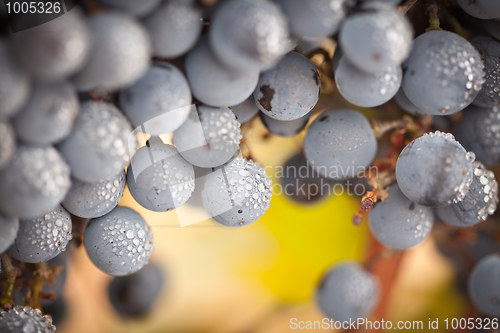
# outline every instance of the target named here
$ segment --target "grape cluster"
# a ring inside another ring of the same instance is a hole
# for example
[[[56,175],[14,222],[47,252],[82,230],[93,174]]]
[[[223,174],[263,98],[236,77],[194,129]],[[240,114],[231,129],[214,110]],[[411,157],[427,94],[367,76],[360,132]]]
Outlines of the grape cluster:
[[[300,170],[296,175],[287,174],[277,183],[292,190],[288,194],[299,207],[329,195],[309,190],[352,182],[372,188],[361,193],[361,208],[352,221],[358,226],[366,212],[371,233],[380,244],[395,251],[410,249],[430,238],[433,226],[440,220],[447,229],[475,226],[497,211],[498,187],[494,172],[500,161],[500,6],[495,0],[456,0],[461,14],[473,16],[474,37],[441,29],[434,6],[427,8],[432,26],[425,31],[405,13],[412,1],[385,0],[95,0],[96,9],[81,4],[52,21],[12,34],[0,2],[0,245],[2,280],[16,280],[18,267],[42,267],[48,280],[55,280],[56,302],[33,304],[54,316],[63,316],[66,301],[61,296],[66,274],[42,264],[66,265],[65,250],[83,245],[90,260],[101,271],[114,277],[108,291],[111,304],[124,318],[147,314],[162,287],[162,268],[147,264],[155,248],[152,228],[140,213],[119,204],[126,187],[137,204],[150,211],[161,213],[177,209],[195,196],[218,227],[245,227],[258,221],[271,206],[273,180],[256,160],[249,134],[260,122],[264,143],[267,135],[294,137],[301,147],[286,160],[284,168]],[[369,316],[383,292],[370,266],[347,260],[331,266],[316,290],[316,302],[326,315],[341,322]],[[14,282],[9,282],[9,293],[0,293],[0,332],[54,332],[53,322],[25,304],[26,293],[14,289]],[[470,277],[469,296],[483,314],[499,317],[499,258],[493,254],[477,264]],[[34,272],[20,274],[26,279],[34,278]],[[297,193],[305,185],[309,192]]]

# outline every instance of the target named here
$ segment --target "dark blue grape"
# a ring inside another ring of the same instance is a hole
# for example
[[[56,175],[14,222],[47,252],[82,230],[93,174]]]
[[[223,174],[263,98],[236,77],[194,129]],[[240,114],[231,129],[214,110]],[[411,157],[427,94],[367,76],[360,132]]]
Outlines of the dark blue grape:
[[[73,215],[84,218],[94,218],[99,217],[108,213],[115,208],[122,196],[125,188],[126,180],[125,172],[123,171],[109,180],[88,183],[73,179],[71,188],[65,197],[64,201],[60,204]]]
[[[283,166],[283,175],[280,180],[281,181],[280,185],[285,195],[295,201],[301,203],[311,203],[321,199],[330,194],[331,190],[332,181],[319,175],[311,166],[303,153],[300,153],[287,160]]]
[[[319,74],[313,63],[303,56],[294,52],[290,52],[274,67],[262,73],[253,96],[260,110],[267,115],[278,120],[290,121],[302,117],[311,111],[318,101],[321,88],[321,82]]]
[[[11,216],[17,216],[23,218],[35,218],[57,207],[63,199],[70,187],[70,169],[57,150],[52,147],[41,148],[26,146],[19,146],[17,153],[13,160],[0,173],[0,210]]]
[[[108,296],[111,303],[116,312],[123,317],[128,318],[134,318],[147,315],[152,309],[159,298],[164,284],[164,275],[160,268],[156,265],[150,263],[137,272],[131,275],[116,277],[111,281],[108,287]]]
[[[277,120],[268,116],[261,112],[260,114],[260,118],[262,122],[270,132],[276,135],[287,137],[295,136],[303,129],[304,129],[308,122],[311,115],[311,112],[297,119],[292,120],[288,121]]]
[[[314,1],[292,0],[277,0],[288,19],[291,32],[298,36],[313,38],[318,38],[330,36],[336,32],[341,24],[345,16],[345,10],[346,0],[324,0]]]
[[[264,70],[273,66],[286,51],[289,34],[286,18],[277,5],[265,0],[240,0],[223,2],[214,14],[211,23],[209,34],[210,44],[217,57],[226,64],[240,70]]]
[[[401,191],[397,184],[393,184],[387,189],[388,197],[383,201],[376,203],[374,207],[369,214],[369,225],[372,233],[379,242],[392,249],[403,250],[410,248],[419,244],[425,240],[429,235],[434,223],[434,213],[432,208],[421,206],[409,200]]]
[[[19,219],[17,218],[4,216],[4,215],[0,213],[0,254],[4,252],[11,246],[15,239],[17,235],[19,228]]]
[[[33,145],[49,145],[60,141],[69,135],[77,119],[79,111],[79,104],[76,92],[73,86],[65,82],[50,84],[38,84],[34,85],[31,96],[27,103],[13,120],[13,125],[19,138],[26,143]]]
[[[11,161],[15,154],[16,150],[16,135],[12,126],[8,121],[0,121],[0,170],[2,169]],[[253,103],[253,97],[252,100]]]
[[[20,261],[30,263],[37,263],[46,261],[55,257],[65,250],[68,243],[72,238],[72,223],[70,214],[61,207],[60,207],[38,218],[32,219],[21,219],[20,222],[18,234],[14,242],[7,252],[14,258]]]
[[[245,101],[253,92],[259,79],[259,74],[258,70],[250,70],[229,68],[221,63],[215,56],[209,46],[207,38],[202,38],[192,50],[187,54],[185,63],[186,73],[193,95],[200,101],[205,104],[218,107],[225,107],[239,104]]]
[[[158,135],[172,132],[182,125],[187,118],[189,113],[192,100],[190,87],[183,73],[173,65],[164,63],[159,63],[151,67],[146,74],[133,85],[120,93],[120,105],[128,119],[131,121],[134,128],[143,126],[143,131],[152,135]]]
[[[70,11],[66,14],[32,28],[16,32],[12,35],[15,49],[20,60],[29,73],[38,80],[54,82],[60,81],[68,77],[77,73],[85,64],[89,57],[92,47],[92,40],[91,35],[84,18],[78,8]]]
[[[226,226],[233,227],[240,227],[249,225],[258,220],[269,208],[272,195],[272,182],[267,175],[265,170],[258,164],[241,157],[236,157],[228,163],[211,173],[207,175],[202,191],[202,198],[205,209],[216,221]]]
[[[314,169],[322,176],[332,179],[344,179],[353,178],[365,170],[374,159],[377,149],[377,142],[367,118],[360,112],[348,109],[339,109],[337,110],[328,110],[319,115],[309,127],[304,142],[304,149],[306,157]]]
[[[500,280],[500,255],[496,254],[493,254],[481,260],[475,267],[469,278],[469,296],[479,311],[489,316],[496,317],[500,317],[500,284],[498,283]]]
[[[470,106],[465,111],[462,119],[458,125],[455,132],[458,140],[466,149],[474,152],[478,160],[488,166],[500,164],[500,114],[499,109],[496,105],[491,108],[482,108],[474,106]]]
[[[472,162],[474,158],[473,154],[468,153],[454,138],[451,134],[437,131],[418,138],[414,140],[404,148],[398,158],[396,166],[396,176],[398,184],[403,193],[412,201],[417,204],[428,207],[440,207],[461,201],[467,193],[473,177],[473,169]]]
[[[203,25],[202,15],[202,11],[195,5],[193,0],[172,0],[166,2],[152,14],[145,19],[144,23],[149,33],[153,46],[155,54],[160,57],[173,58],[183,55],[185,53],[195,45],[201,33]],[[133,1],[138,4],[141,1]]]
[[[334,320],[339,321],[355,321],[359,318],[364,318],[370,314],[377,302],[380,294],[378,281],[375,277],[364,269],[359,263],[352,261],[343,261],[331,267],[331,268],[323,277],[316,291],[316,300],[323,313]]]
[[[116,276],[127,275],[138,271],[146,264],[154,249],[153,240],[153,235],[149,226],[145,220],[136,212],[130,208],[122,207],[116,207],[113,211],[99,218],[91,220],[87,226],[84,236],[84,245],[87,253],[93,263],[102,271],[108,274]]]
[[[489,36],[477,36],[470,39],[469,42],[474,46],[481,56],[484,65],[485,81],[482,86],[482,88],[472,103],[473,104],[480,107],[491,107],[497,105],[500,101],[500,65],[499,61],[500,55],[500,42]]]
[[[127,184],[131,194],[140,205],[150,210],[154,211],[163,212],[172,210],[184,204],[189,198],[193,192],[195,183],[193,167],[179,153],[175,147],[161,142],[151,142],[151,139],[148,145],[140,148],[132,158],[132,161],[127,174]]]
[[[0,332],[5,333],[56,333],[56,328],[52,323],[50,316],[43,316],[41,311],[27,306],[17,306],[8,311],[0,310]]]
[[[493,214],[496,210],[498,201],[498,184],[492,171],[486,169],[482,163],[475,161],[473,164],[473,179],[468,191],[464,198],[460,201],[447,206],[441,207],[436,210],[439,218],[444,222],[453,226],[460,227],[465,227],[473,225],[485,220],[488,216]]]
[[[455,113],[465,108],[472,102],[479,92],[484,81],[483,63],[479,54],[469,42],[457,34],[447,31],[440,30],[427,32],[417,37],[414,41],[412,50],[409,57],[403,65],[404,74],[402,86],[409,100],[425,113],[435,115],[446,115]]]
[[[92,101],[83,102],[80,109],[80,116],[72,132],[59,146],[59,150],[68,162],[71,167],[72,176],[86,182],[94,182],[109,179],[120,173],[129,162],[129,151],[132,128],[127,118],[113,105],[108,103]]]

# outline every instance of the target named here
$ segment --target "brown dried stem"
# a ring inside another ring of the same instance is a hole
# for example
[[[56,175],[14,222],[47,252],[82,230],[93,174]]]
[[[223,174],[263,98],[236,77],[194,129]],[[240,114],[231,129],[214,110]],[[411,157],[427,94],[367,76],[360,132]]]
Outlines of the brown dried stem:
[[[16,279],[21,273],[19,269],[13,266],[11,256],[4,252],[1,256],[2,263],[7,275],[7,286],[4,297],[0,301],[0,307],[7,310],[13,307],[14,303],[12,298],[12,294],[14,290]]]
[[[403,13],[407,13],[417,1],[418,0],[405,0],[397,9]]]

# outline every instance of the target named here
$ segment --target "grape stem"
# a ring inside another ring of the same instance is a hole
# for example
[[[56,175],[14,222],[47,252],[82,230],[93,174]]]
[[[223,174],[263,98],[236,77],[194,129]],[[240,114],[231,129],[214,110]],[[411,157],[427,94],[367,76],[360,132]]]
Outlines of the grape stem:
[[[83,242],[83,236],[87,225],[90,220],[91,219],[85,218],[81,218],[76,216],[72,216],[72,234],[73,242],[75,245],[75,247],[79,247]]]
[[[45,262],[35,264],[36,269],[33,272],[33,277],[34,277],[32,285],[31,294],[31,306],[35,308],[41,309],[41,302],[44,284],[48,276],[48,269],[46,261]]]
[[[356,226],[361,225],[365,213],[371,211],[375,202],[380,201],[384,201],[388,196],[386,189],[395,179],[395,172],[383,171],[379,173],[378,172],[374,175],[365,173],[365,174],[361,176],[367,178],[368,184],[374,189],[371,191],[367,191],[365,195],[362,197],[360,210],[354,215],[352,219],[352,223]]]
[[[41,301],[44,299],[55,300],[55,295],[52,291],[47,294],[43,292],[44,286],[47,283],[51,285],[55,283],[55,277],[60,274],[64,266],[54,266],[49,268],[47,262],[43,262],[35,264],[35,269],[33,272],[33,281],[31,287],[30,296],[27,301],[29,306],[36,308],[41,309]]]
[[[403,13],[407,13],[417,1],[418,0],[405,0],[397,9]]]
[[[457,19],[448,12],[446,12],[447,20],[453,27],[453,30],[458,34],[466,39],[468,39],[470,36],[471,38],[471,32],[464,28]]]
[[[7,275],[7,281],[8,285],[4,296],[0,301],[0,307],[7,310],[13,307],[14,303],[12,297],[12,292],[13,294],[16,278],[20,275],[21,271],[12,264],[12,257],[7,253],[1,254],[1,258],[3,266],[6,271]]]
[[[441,28],[440,27],[440,22],[438,16],[438,7],[435,1],[436,0],[431,0],[428,2],[427,11],[429,16],[429,20],[430,26],[426,29],[427,33],[429,31],[438,31],[443,29]]]

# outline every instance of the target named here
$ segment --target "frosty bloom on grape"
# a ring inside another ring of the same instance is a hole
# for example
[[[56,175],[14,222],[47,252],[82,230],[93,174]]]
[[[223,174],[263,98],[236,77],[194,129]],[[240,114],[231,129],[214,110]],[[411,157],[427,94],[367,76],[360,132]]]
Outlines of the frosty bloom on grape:
[[[217,222],[230,227],[238,227],[253,223],[267,211],[272,193],[271,181],[259,165],[242,157],[239,148],[240,136],[240,126],[231,110],[224,108],[213,108],[201,105],[198,109],[193,104],[178,109],[166,112],[143,123],[130,133],[128,145],[130,157],[130,164],[127,177],[132,196],[142,206],[150,210],[161,212],[175,210],[181,226],[186,226],[213,218]],[[145,133],[151,133],[150,128],[155,128],[155,134],[160,135],[173,132],[173,142],[176,146],[169,145],[157,136],[147,137]],[[181,114],[183,119],[174,129],[172,119],[177,119]],[[245,185],[240,189],[242,179]],[[137,145],[138,141],[140,149],[136,151]],[[162,154],[166,149],[168,153]]]

